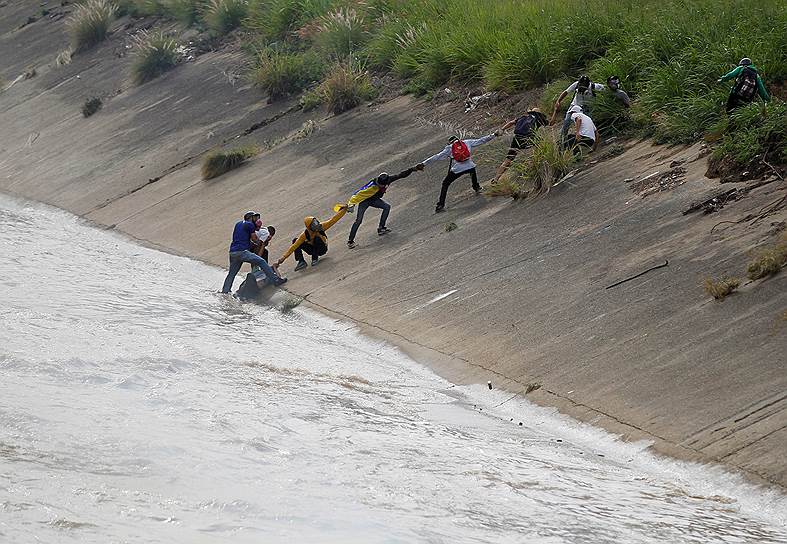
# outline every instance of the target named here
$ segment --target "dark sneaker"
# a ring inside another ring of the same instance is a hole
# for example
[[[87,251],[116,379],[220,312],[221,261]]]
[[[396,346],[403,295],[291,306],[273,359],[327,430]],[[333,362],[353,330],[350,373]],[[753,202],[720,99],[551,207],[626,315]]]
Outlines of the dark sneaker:
[[[435,213],[440,213],[444,211],[444,205],[438,204],[435,209]]]
[[[382,227],[377,229],[377,234],[380,236],[390,233],[391,231],[392,230],[387,227]]]
[[[482,190],[482,187],[478,186],[479,187],[473,187],[473,189],[476,195],[477,195],[481,194]]]
[[[356,243],[353,241],[348,241],[347,243],[347,247],[350,249],[354,249],[356,247]]]
[[[274,284],[276,286],[280,286],[286,283],[287,283],[288,279],[286,278],[281,278],[280,276]]]
[[[316,266],[319,264],[319,260],[318,256],[313,256],[311,262],[311,266]]]
[[[305,260],[300,260],[296,266],[295,265],[294,271],[299,271],[306,268],[307,266],[307,264]]]

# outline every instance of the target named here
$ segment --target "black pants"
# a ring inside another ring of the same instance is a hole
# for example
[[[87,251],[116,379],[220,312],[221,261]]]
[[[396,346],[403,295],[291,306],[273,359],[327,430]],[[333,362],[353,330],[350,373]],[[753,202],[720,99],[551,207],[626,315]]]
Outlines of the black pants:
[[[731,93],[728,98],[726,105],[726,109],[727,113],[731,113],[735,109],[741,106],[743,106],[751,102],[751,100],[747,100],[733,93]]]
[[[591,150],[595,143],[594,139],[582,136],[577,140],[575,135],[570,135],[566,140],[566,147],[572,149],[573,154],[576,156],[580,156],[582,153],[580,147],[584,147]]]
[[[391,205],[378,196],[367,199],[358,204],[356,214],[357,212],[356,218],[351,228],[348,241],[354,241],[358,229],[362,223],[365,212],[370,207],[377,208],[382,210],[378,228],[384,228],[390,211]]]
[[[472,188],[477,191],[481,189],[477,178],[476,168],[473,168],[459,173],[455,173],[449,170],[449,171],[442,183],[442,185],[439,200],[437,204],[438,207],[444,207],[448,189],[453,182],[460,177],[466,174],[471,174]]]
[[[320,237],[315,238],[313,243],[305,242],[298,247],[294,252],[295,259],[298,261],[303,261],[304,259],[303,253],[305,252],[313,257],[318,257],[326,254],[328,249],[326,244]],[[292,243],[296,243],[296,239],[292,239]]]

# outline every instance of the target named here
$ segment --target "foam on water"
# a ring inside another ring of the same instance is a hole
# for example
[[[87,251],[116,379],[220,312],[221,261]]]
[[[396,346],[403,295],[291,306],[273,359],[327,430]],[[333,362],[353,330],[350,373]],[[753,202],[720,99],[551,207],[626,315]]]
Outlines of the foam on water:
[[[753,486],[724,470],[657,458],[641,444],[627,444],[606,433],[487,386],[457,387],[439,378],[385,343],[361,337],[353,326],[300,308],[287,313],[217,295],[224,271],[135,245],[113,233],[92,228],[67,213],[0,197],[0,487],[0,541],[5,542],[436,542],[467,543],[490,542],[785,542],[785,496]]]

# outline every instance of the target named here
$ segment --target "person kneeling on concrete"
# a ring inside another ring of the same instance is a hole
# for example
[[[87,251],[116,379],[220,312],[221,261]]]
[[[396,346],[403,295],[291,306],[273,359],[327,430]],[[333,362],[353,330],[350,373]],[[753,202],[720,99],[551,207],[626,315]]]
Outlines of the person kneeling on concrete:
[[[511,120],[502,127],[501,131],[504,131],[513,126],[514,128],[514,135],[509,149],[506,158],[498,168],[494,182],[497,182],[507,170],[517,155],[518,150],[523,150],[533,145],[533,137],[535,136],[537,129],[548,124],[546,116],[537,108],[532,108],[519,118]]]
[[[325,255],[328,249],[328,240],[326,232],[329,229],[347,213],[347,205],[339,205],[335,214],[332,218],[322,224],[317,218],[310,216],[304,218],[305,230],[297,239],[293,239],[290,247],[277,262],[274,267],[276,270],[294,252],[297,263],[294,270],[298,271],[307,267],[307,264],[302,253],[310,254],[312,258],[312,266],[316,266],[319,261],[319,257]]]
[[[482,191],[477,178],[476,166],[471,157],[472,149],[488,142],[500,135],[499,131],[480,138],[463,140],[456,136],[452,136],[443,150],[420,163],[417,167],[421,167],[435,161],[451,158],[448,172],[442,183],[440,195],[435,209],[435,213],[443,212],[448,189],[455,180],[468,173],[471,177],[473,190],[478,194]]]
[[[260,215],[255,212],[250,211],[245,214],[243,219],[234,225],[232,240],[229,250],[229,270],[222,289],[222,293],[231,293],[233,281],[244,263],[248,263],[259,266],[264,273],[269,283],[277,286],[287,282],[286,278],[280,277],[268,264],[266,260],[251,251],[252,243],[258,243],[254,219]]]
[[[269,245],[276,231],[275,227],[271,226],[265,227],[260,219],[258,219],[254,222],[257,229],[255,232],[258,242],[256,243],[252,242],[252,252],[262,257],[267,263],[269,260]],[[260,270],[258,266],[254,265],[252,267],[252,271]]]
[[[357,247],[354,241],[358,229],[362,223],[366,210],[370,207],[377,208],[382,210],[377,230],[377,234],[381,236],[391,232],[386,223],[391,206],[382,198],[390,184],[394,181],[407,177],[417,170],[423,170],[423,165],[419,164],[414,167],[408,168],[397,174],[391,175],[385,172],[380,173],[376,178],[370,181],[353,194],[348,203],[348,212],[352,213],[355,207],[358,207],[356,218],[351,228],[347,244],[350,249]]]
[[[582,112],[581,106],[573,106],[569,109],[570,117],[574,125],[575,131],[566,141],[566,147],[571,149],[575,156],[581,156],[583,148],[589,149],[593,151],[597,149],[599,138],[599,133],[594,123],[590,117]]]

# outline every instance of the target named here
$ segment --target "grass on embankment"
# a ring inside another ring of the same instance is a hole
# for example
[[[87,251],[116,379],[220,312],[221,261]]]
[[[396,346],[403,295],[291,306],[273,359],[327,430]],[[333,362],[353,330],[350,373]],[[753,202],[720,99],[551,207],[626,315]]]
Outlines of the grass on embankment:
[[[86,0],[85,2],[75,5],[73,10],[66,22],[72,52],[77,52],[89,49],[106,39],[109,27],[115,17],[117,10],[117,5],[108,0]]]
[[[179,60],[178,43],[173,39],[160,32],[150,33],[142,30],[132,38],[136,48],[134,60],[131,67],[133,81],[139,85],[158,77],[176,66]]]
[[[250,158],[258,154],[260,150],[254,146],[248,146],[231,149],[226,151],[214,151],[208,154],[203,161],[201,169],[202,177],[205,180],[216,178],[227,172],[239,167]]]
[[[308,68],[304,65],[325,66],[362,59],[370,70],[389,71],[407,80],[410,91],[431,92],[451,80],[482,84],[488,88],[515,92],[547,84],[544,101],[548,107],[569,82],[585,71],[595,82],[604,82],[607,76],[618,75],[635,102],[628,112],[603,93],[598,97],[593,117],[603,134],[633,128],[650,135],[660,142],[693,142],[710,133],[719,144],[720,154],[735,156],[737,161],[767,151],[770,159],[786,163],[784,132],[758,129],[767,119],[771,127],[787,126],[787,108],[775,104],[752,125],[728,123],[722,107],[732,83],[717,84],[717,79],[736,65],[740,57],[751,56],[770,88],[787,80],[787,58],[782,49],[787,40],[787,13],[781,0],[738,1],[734,0],[663,0],[655,3],[630,0],[494,0],[368,0],[361,2],[339,0],[119,0],[126,11],[161,15],[212,28],[215,33],[227,32],[236,26],[242,10],[243,39],[257,51],[271,46],[276,52],[260,64],[270,64],[254,79],[275,98],[310,88],[313,78],[325,77],[326,71]],[[757,117],[755,105],[743,109],[740,115]],[[307,102],[313,106],[315,94]]]

